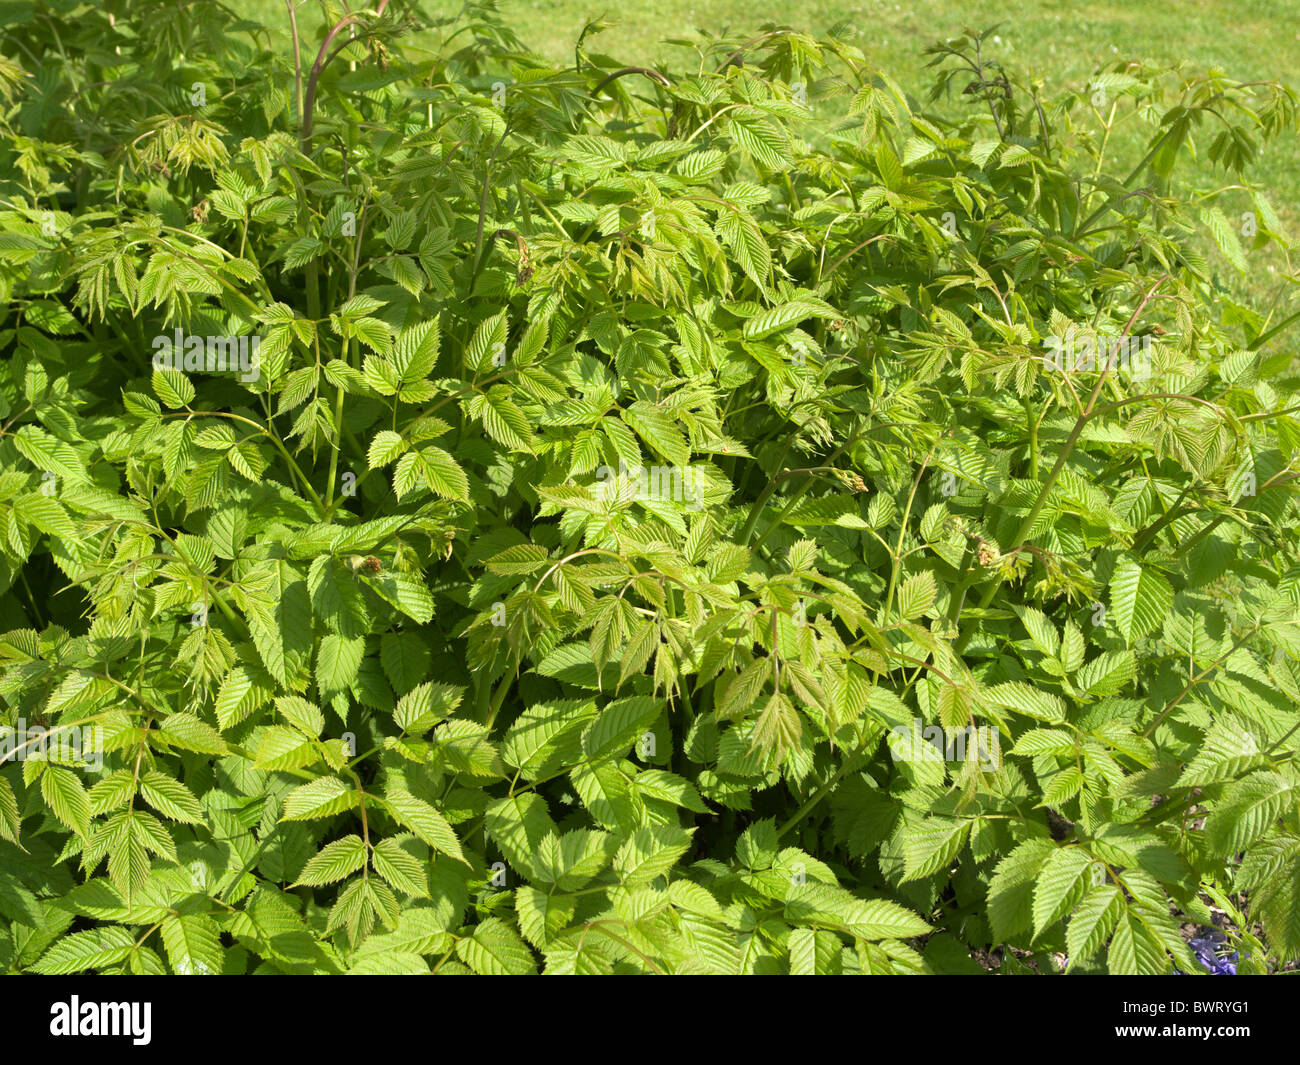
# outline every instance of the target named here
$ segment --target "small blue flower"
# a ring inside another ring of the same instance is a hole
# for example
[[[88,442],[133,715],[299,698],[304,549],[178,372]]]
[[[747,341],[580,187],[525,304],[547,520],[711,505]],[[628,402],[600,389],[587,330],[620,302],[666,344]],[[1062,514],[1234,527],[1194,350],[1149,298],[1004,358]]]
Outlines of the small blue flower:
[[[1189,940],[1189,945],[1200,963],[1213,975],[1237,975],[1237,966],[1238,956],[1236,951],[1220,958],[1219,952],[1220,946],[1226,944],[1226,936],[1217,929],[1206,929],[1203,933]]]

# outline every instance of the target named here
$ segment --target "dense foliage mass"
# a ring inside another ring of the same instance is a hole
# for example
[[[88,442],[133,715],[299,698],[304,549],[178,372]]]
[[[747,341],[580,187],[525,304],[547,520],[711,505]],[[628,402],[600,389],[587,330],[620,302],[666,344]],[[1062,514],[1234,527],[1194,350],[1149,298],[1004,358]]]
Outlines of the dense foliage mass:
[[[1218,925],[1249,972],[1300,958],[1300,654],[1294,300],[1250,306],[1226,280],[1289,247],[1266,195],[1242,175],[1267,140],[1295,144],[1296,98],[1284,87],[1120,62],[1055,98],[988,59],[989,39],[973,33],[933,48],[934,98],[913,100],[841,33],[819,40],[771,26],[753,38],[689,43],[674,69],[625,68],[593,48],[593,23],[562,71],[529,54],[488,7],[434,22],[406,2],[348,14],[327,2],[321,32],[266,30],[211,2],[10,3],[0,43],[0,688],[4,761],[0,768],[0,967],[25,972],[855,973],[1204,970],[1185,941],[1194,926]],[[1149,127],[1148,152],[1117,172],[1107,137],[1119,123]],[[1194,157],[1209,183],[1180,178]]]

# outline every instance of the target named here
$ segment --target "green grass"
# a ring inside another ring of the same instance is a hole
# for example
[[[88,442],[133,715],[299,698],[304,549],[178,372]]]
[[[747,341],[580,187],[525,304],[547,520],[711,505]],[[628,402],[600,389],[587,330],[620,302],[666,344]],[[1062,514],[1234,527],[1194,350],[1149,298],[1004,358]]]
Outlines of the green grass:
[[[749,34],[769,20],[816,34],[841,21],[857,28],[857,42],[872,62],[914,90],[926,83],[919,55],[934,39],[955,34],[968,25],[975,29],[999,23],[1001,58],[1036,72],[1048,87],[1080,84],[1098,64],[1123,56],[1171,63],[1186,59],[1202,67],[1218,66],[1241,80],[1276,78],[1296,82],[1300,71],[1300,0],[1172,0],[1158,5],[1127,0],[1076,3],[1069,0],[1014,0],[873,2],[694,0],[500,0],[499,7],[527,44],[557,63],[571,62],[573,43],[585,22],[601,14],[619,23],[596,40],[596,46],[631,63],[644,64],[668,60],[680,50],[662,42],[666,36],[690,36],[695,30]],[[255,0],[239,7],[268,24],[288,25],[282,0]],[[309,26],[319,21],[316,6],[308,3],[299,18]],[[448,10],[449,5],[428,5],[428,11]]]
[[[1248,79],[1294,75],[1300,50],[1300,2],[1296,0],[1178,0],[1160,5],[1123,0],[1107,3],[1076,3],[1065,0],[995,0],[975,3],[910,0],[906,3],[860,2],[751,3],[739,0],[548,0],[503,0],[500,9],[510,17],[523,37],[546,56],[560,62],[572,55],[572,41],[588,17],[602,13],[621,22],[603,38],[606,50],[642,63],[666,58],[675,50],[660,43],[664,36],[683,35],[695,29],[747,33],[769,20],[817,33],[842,20],[857,27],[860,47],[883,69],[913,74],[898,80],[920,86],[917,54],[936,38],[954,34],[967,25],[977,28],[998,23],[1006,56],[1035,69],[1049,83],[1073,83],[1085,79],[1097,63],[1122,55],[1172,62],[1187,58],[1202,66],[1217,66]]]

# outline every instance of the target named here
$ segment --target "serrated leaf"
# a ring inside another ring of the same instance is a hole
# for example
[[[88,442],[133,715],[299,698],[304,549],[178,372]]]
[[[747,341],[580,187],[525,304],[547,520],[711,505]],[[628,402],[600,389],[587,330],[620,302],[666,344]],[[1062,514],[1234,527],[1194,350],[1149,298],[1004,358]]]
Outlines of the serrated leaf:
[[[1111,615],[1119,632],[1131,647],[1137,638],[1160,628],[1173,603],[1173,591],[1167,580],[1150,568],[1125,559],[1117,565],[1110,585]]]
[[[443,815],[428,803],[404,790],[390,788],[385,794],[384,801],[395,819],[431,847],[460,861],[465,861],[463,851],[454,831]]]
[[[352,834],[330,843],[309,860],[299,875],[297,883],[310,886],[320,886],[337,882],[360,870],[366,863],[366,849],[361,836]]]

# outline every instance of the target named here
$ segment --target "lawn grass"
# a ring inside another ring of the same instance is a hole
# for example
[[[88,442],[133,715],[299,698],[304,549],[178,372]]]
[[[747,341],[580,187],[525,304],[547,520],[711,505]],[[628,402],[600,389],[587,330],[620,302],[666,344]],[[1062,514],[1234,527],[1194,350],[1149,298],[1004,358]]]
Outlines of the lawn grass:
[[[496,5],[527,44],[557,64],[572,62],[573,43],[587,20],[602,15],[618,24],[599,38],[600,48],[634,65],[668,61],[680,50],[663,42],[667,36],[689,36],[696,30],[747,35],[769,21],[817,34],[842,21],[855,27],[858,45],[875,65],[888,71],[906,87],[918,92],[927,81],[919,56],[926,46],[967,26],[978,28],[999,24],[999,58],[1034,72],[1050,88],[1083,83],[1098,64],[1122,57],[1174,63],[1185,59],[1204,68],[1218,66],[1241,80],[1274,78],[1300,83],[1300,0],[1171,0],[1158,4],[1136,0],[1073,2],[1069,0],[910,0],[906,3],[816,1],[756,3],[737,0],[502,0]],[[282,0],[252,0],[239,8],[269,25],[288,26]],[[317,7],[309,2],[300,14],[300,24],[312,27],[320,21]],[[428,4],[429,12],[447,10],[448,4]]]
[[[545,56],[561,63],[571,55],[573,39],[589,16],[603,13],[621,24],[605,35],[606,49],[639,64],[667,58],[674,49],[659,43],[667,35],[683,35],[698,27],[714,33],[727,29],[744,34],[768,20],[816,33],[842,20],[856,26],[859,46],[883,69],[902,72],[897,80],[922,84],[916,55],[936,38],[953,35],[967,25],[977,28],[998,23],[1006,55],[1037,71],[1049,84],[1069,84],[1086,78],[1097,63],[1121,55],[1167,62],[1188,59],[1202,66],[1220,66],[1241,79],[1294,76],[1300,59],[1300,0],[1177,0],[1160,4],[1131,0],[1098,3],[1063,0],[987,0],[978,1],[910,0],[906,3],[811,0],[763,4],[730,0],[503,0],[501,8],[525,39]]]

